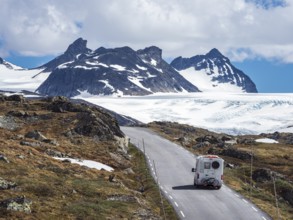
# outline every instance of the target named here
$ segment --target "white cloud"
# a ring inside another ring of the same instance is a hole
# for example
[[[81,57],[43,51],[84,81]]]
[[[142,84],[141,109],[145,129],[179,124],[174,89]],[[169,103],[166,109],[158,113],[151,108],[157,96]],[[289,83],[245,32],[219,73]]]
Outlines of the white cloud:
[[[35,55],[55,54],[63,52],[71,42],[80,36],[88,40],[90,48],[95,49],[100,46],[111,47],[117,47],[127,45],[137,49],[153,45],[161,47],[165,57],[172,57],[180,55],[187,56],[208,52],[211,48],[216,47],[234,61],[259,56],[269,59],[273,58],[282,60],[284,62],[293,62],[293,9],[292,0],[280,6],[278,6],[286,1],[278,0],[270,0],[270,7],[259,7],[263,1],[257,0],[196,0],[115,0],[100,1],[92,0],[83,1],[79,0],[44,0],[41,4],[36,0],[0,0],[0,42],[2,38],[0,45],[0,57],[11,51],[16,51],[22,54]]]

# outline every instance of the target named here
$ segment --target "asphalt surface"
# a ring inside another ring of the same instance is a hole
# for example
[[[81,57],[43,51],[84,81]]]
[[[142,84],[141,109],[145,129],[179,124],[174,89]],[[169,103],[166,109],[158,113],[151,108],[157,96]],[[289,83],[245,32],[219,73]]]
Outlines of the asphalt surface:
[[[193,174],[190,169],[194,166],[195,160],[195,156],[183,148],[159,136],[150,130],[145,128],[131,127],[122,127],[122,131],[130,138],[131,143],[135,144],[140,149],[145,152],[152,174],[157,180],[163,194],[170,202],[177,212],[180,219],[201,220],[267,220],[272,219],[247,199],[229,188],[224,184],[220,190],[202,188],[196,189],[193,185]]]

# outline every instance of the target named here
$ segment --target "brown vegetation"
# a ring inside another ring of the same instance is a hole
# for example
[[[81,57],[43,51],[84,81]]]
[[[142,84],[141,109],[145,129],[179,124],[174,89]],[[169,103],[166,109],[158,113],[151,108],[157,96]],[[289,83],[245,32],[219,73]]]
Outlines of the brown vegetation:
[[[0,219],[143,219],[147,218],[156,219],[162,219],[163,214],[158,190],[145,165],[143,155],[132,146],[122,145],[116,140],[123,139],[123,134],[120,130],[116,120],[105,112],[97,108],[84,105],[74,105],[67,100],[61,97],[43,100],[26,100],[21,97],[8,98],[1,95],[0,100],[0,187],[2,178],[3,188],[0,192]],[[114,168],[114,172],[92,169],[82,166],[56,160],[51,156],[76,158],[92,160],[106,164]],[[24,211],[10,211],[3,204],[12,198],[17,198],[26,202],[30,205],[30,209],[24,209]],[[178,219],[171,207],[165,200],[164,204],[168,219]],[[143,182],[145,189],[140,188]]]

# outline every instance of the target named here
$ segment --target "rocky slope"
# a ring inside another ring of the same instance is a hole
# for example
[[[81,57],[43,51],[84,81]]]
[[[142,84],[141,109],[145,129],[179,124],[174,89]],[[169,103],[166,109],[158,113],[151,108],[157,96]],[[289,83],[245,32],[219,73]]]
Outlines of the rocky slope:
[[[115,118],[99,108],[81,103],[76,105],[64,97],[57,97],[42,99],[28,100],[19,95],[5,96],[0,94],[0,218],[7,219],[124,219],[161,219],[159,194],[151,179],[146,172],[143,156],[134,148],[128,145],[127,140],[121,131]],[[91,168],[87,166],[99,163],[112,167],[114,171],[107,171],[108,168]],[[173,211],[166,203],[168,219],[177,219]],[[71,163],[72,159],[82,165]]]

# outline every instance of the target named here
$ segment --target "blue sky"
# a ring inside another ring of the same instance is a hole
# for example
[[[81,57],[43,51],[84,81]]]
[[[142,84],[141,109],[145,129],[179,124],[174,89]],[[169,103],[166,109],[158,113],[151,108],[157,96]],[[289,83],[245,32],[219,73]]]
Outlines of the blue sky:
[[[241,62],[232,62],[236,67],[241,70],[251,78],[256,85],[259,92],[262,93],[293,93],[293,63],[288,64],[280,63],[276,61],[260,60],[248,60]]]
[[[64,52],[70,43],[80,37],[88,40],[88,46],[91,50],[101,46],[108,47],[119,47],[127,45],[136,50],[153,45],[163,48],[163,56],[169,60],[178,56],[189,57],[199,54],[206,54],[211,48],[216,48],[229,58],[234,65],[249,75],[256,84],[259,92],[293,92],[293,35],[293,0],[196,0],[135,0],[111,0],[103,1],[89,0],[85,1],[79,0],[43,0],[41,5],[37,0],[0,0],[0,57],[17,65],[28,68],[39,66]]]

